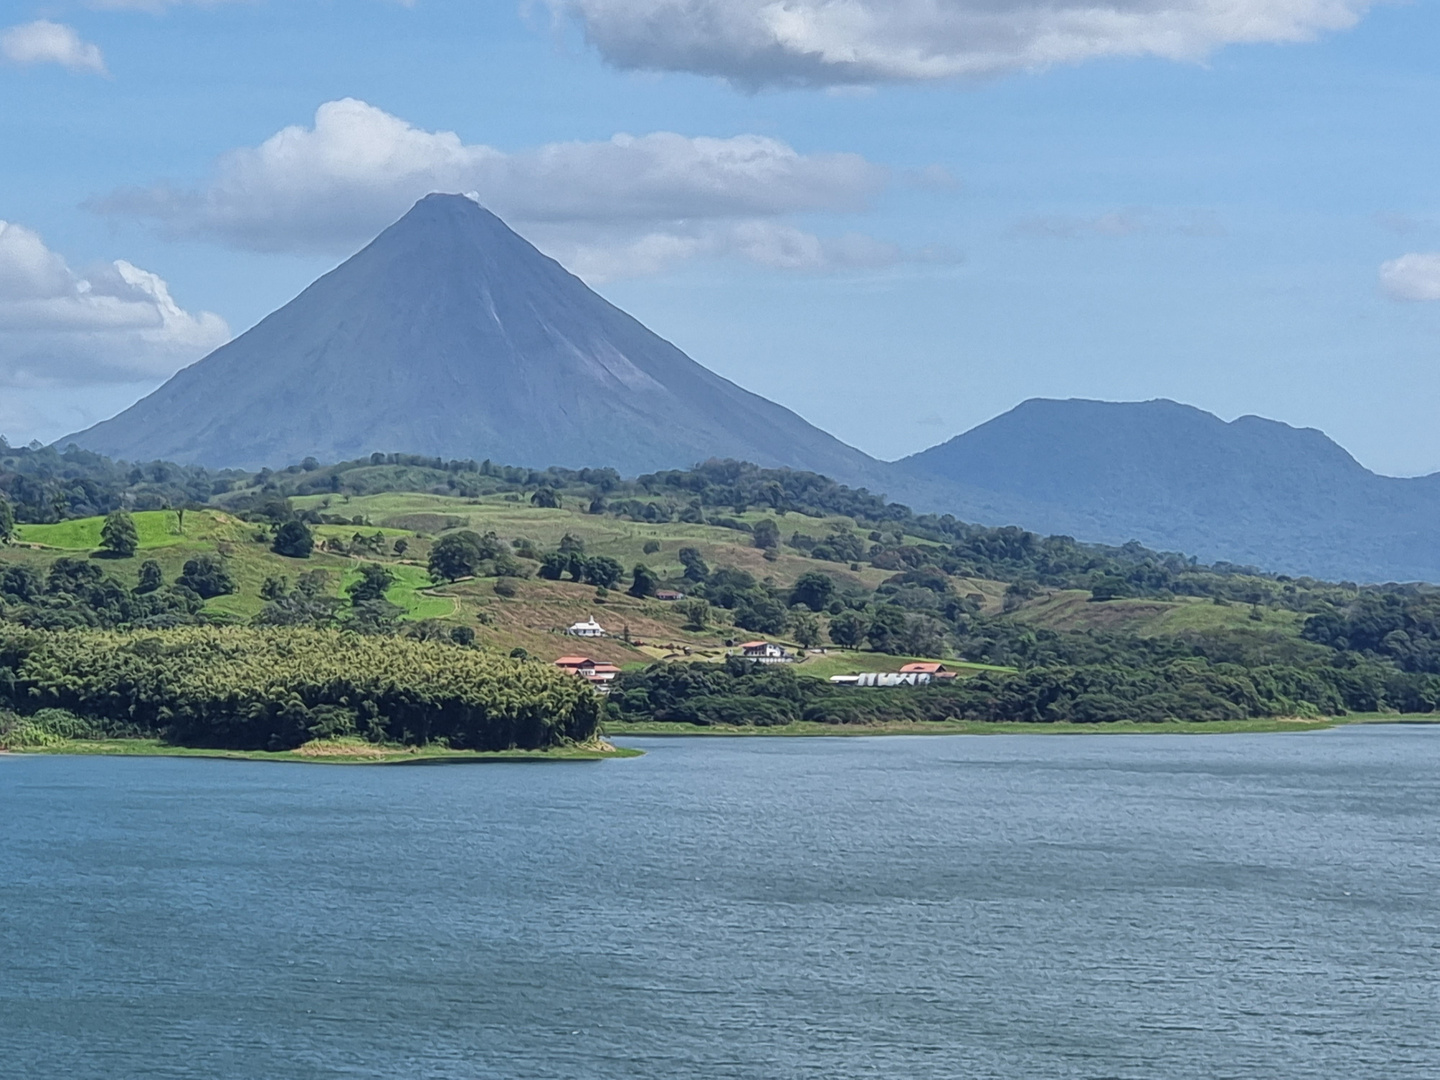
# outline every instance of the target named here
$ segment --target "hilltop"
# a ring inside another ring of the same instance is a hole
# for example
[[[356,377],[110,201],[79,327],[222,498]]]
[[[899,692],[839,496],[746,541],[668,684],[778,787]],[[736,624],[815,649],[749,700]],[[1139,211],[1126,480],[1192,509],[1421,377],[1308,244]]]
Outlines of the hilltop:
[[[1325,434],[1249,415],[1228,423],[1200,409],[1166,400],[1127,403],[1036,399],[895,465],[917,481],[967,487],[957,495],[952,512],[974,520],[1014,520],[1033,529],[1117,544],[1134,539],[1151,548],[1186,551],[1204,560],[1262,566],[1271,571],[1359,581],[1440,580],[1440,474],[1410,480],[1380,476],[1364,468]]]

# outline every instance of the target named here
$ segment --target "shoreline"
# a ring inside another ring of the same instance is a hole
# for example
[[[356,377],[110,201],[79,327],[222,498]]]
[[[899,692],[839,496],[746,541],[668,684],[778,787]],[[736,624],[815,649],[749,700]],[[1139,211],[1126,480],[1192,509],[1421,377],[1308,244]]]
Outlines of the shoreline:
[[[642,757],[645,751],[611,744],[610,738],[856,738],[1033,735],[1179,735],[1280,734],[1322,731],[1344,726],[1374,724],[1440,725],[1440,714],[1390,714],[1369,713],[1338,717],[1306,718],[1262,718],[1238,721],[1142,723],[1120,722],[1088,724],[967,721],[912,722],[868,725],[843,725],[804,721],[773,727],[742,726],[704,727],[684,723],[652,722],[610,725],[598,744],[539,750],[474,751],[443,748],[379,747],[368,744],[310,744],[292,751],[231,750],[168,745],[155,739],[69,740],[42,746],[0,749],[0,755],[160,757],[330,765],[410,766],[515,763],[591,762]]]
[[[472,751],[441,748],[394,748],[365,745],[352,748],[344,744],[316,749],[314,744],[291,751],[234,750],[173,746],[154,739],[114,739],[110,740],[66,740],[43,746],[16,748],[0,752],[17,756],[94,756],[192,758],[279,763],[348,766],[426,766],[507,763],[587,762],[639,757],[644,751],[614,746],[606,742],[591,746],[574,746],[543,750]]]
[[[1072,723],[965,721],[933,721],[862,725],[844,725],[805,721],[774,727],[738,726],[705,726],[667,722],[614,723],[607,725],[606,738],[630,736],[652,738],[838,737],[845,738],[907,736],[925,737],[936,736],[1031,734],[1060,735],[1184,734],[1189,735],[1303,733],[1359,724],[1440,724],[1440,714],[1374,714],[1368,713],[1337,717],[1303,718],[1259,718],[1235,721],[1211,721]]]

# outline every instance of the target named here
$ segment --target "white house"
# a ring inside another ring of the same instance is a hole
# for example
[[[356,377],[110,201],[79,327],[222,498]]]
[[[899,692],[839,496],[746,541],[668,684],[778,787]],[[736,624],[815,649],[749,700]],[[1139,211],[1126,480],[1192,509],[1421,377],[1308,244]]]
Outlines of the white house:
[[[904,671],[900,672],[868,672],[855,675],[838,675],[830,677],[829,682],[838,685],[848,685],[870,687],[890,687],[924,685],[932,682],[932,673],[927,672]]]
[[[577,656],[566,656],[556,660],[554,665],[561,669],[572,673],[585,680],[600,693],[608,695],[610,688],[609,684],[613,682],[620,672],[619,666],[606,662],[598,662],[590,658]]]
[[[793,662],[794,658],[779,645],[765,641],[753,641],[740,644],[743,657],[765,664]]]
[[[585,621],[576,623],[567,628],[566,633],[573,636],[588,637],[600,637],[605,636],[605,630],[592,618]]]

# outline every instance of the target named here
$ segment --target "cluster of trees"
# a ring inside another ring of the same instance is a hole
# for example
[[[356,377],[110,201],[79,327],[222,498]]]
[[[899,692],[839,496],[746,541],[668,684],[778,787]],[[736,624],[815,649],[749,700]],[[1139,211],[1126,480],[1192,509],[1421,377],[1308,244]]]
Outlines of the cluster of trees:
[[[1301,634],[1305,639],[1343,651],[1351,651],[1388,660],[1404,671],[1440,674],[1440,590],[1411,587],[1403,590],[1363,592],[1348,604],[1328,607],[1307,620]]]
[[[472,576],[529,577],[529,569],[493,531],[482,535],[470,530],[460,530],[443,536],[432,546],[428,561],[428,570],[433,581],[453,581]]]
[[[562,580],[567,574],[570,580],[593,585],[607,590],[615,587],[625,576],[624,567],[620,562],[607,556],[586,555],[584,540],[567,532],[562,538],[558,549],[542,556],[538,573],[540,577],[551,580]],[[646,595],[642,592],[635,595]]]
[[[139,584],[131,590],[90,560],[66,557],[55,560],[44,575],[28,565],[0,565],[0,621],[44,629],[140,627],[169,627],[194,622],[204,598],[185,575],[167,587],[159,564],[151,561],[142,564]]]
[[[1192,721],[1203,722],[1284,716],[1330,715],[1387,708],[1423,713],[1440,707],[1440,676],[1404,676],[1377,665],[1238,664],[1194,655],[1134,666],[1111,663],[1036,666],[1015,673],[985,672],[973,677],[925,686],[878,690],[828,684],[782,667],[768,667],[732,657],[721,665],[655,665],[619,676],[606,706],[617,721],[659,720],[706,725],[781,725],[803,720],[837,724],[954,720],[1079,723]]]
[[[165,462],[133,463],[118,462],[72,446],[62,452],[43,446],[12,447],[0,436],[0,502],[8,503],[11,516],[20,523],[49,523],[71,518],[104,515],[115,509],[149,510],[203,503],[241,481],[247,474],[238,470],[217,471]]]
[[[580,681],[551,667],[415,638],[375,639],[333,631],[203,627],[128,634],[99,631],[47,632],[0,624],[0,708],[27,716],[45,708],[63,710],[89,723],[156,735],[185,746],[285,750],[317,738],[360,736],[376,741],[423,745],[443,741],[452,747],[479,750],[538,749],[586,741],[595,735],[600,717],[599,699]]]

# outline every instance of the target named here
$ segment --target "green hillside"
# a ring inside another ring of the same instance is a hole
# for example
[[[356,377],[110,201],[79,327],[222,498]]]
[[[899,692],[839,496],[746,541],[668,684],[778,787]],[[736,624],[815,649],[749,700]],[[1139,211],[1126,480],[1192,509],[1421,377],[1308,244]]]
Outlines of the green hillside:
[[[1395,710],[1428,714],[1440,706],[1440,592],[1426,585],[1362,587],[1198,562],[1131,544],[1116,548],[924,515],[812,474],[723,462],[625,480],[612,470],[544,470],[378,454],[363,461],[217,476],[157,464],[129,470],[81,456],[13,453],[30,472],[0,475],[19,526],[0,552],[0,621],[46,631],[167,629],[203,622],[392,635],[544,663],[578,653],[622,668],[606,706],[608,722],[740,726],[812,723],[878,725],[948,722],[1219,723]],[[961,677],[943,685],[878,690],[830,685],[830,675],[894,671],[911,659],[943,660]],[[96,551],[103,519],[96,513],[61,515],[67,497],[71,507],[132,505],[141,548],[129,559]],[[739,643],[758,638],[781,644],[795,662],[761,668],[735,657]],[[566,627],[594,618],[604,637],[569,637]],[[153,504],[174,495],[185,510],[167,509]]]
[[[0,560],[45,569],[59,557],[91,556],[118,580],[133,588],[145,559],[157,561],[170,582],[196,554],[223,557],[237,586],[235,592],[206,600],[204,611],[214,619],[246,622],[264,610],[263,583],[319,569],[330,572],[325,594],[341,600],[366,563],[382,565],[396,578],[384,598],[402,609],[404,621],[434,620],[448,627],[471,626],[483,644],[505,651],[520,648],[543,660],[577,652],[629,666],[661,659],[719,659],[737,637],[754,637],[716,606],[706,630],[688,629],[676,603],[629,596],[619,587],[600,598],[591,585],[538,578],[536,562],[526,561],[526,577],[513,580],[515,596],[497,596],[493,575],[449,583],[432,581],[424,563],[436,539],[458,531],[493,532],[509,544],[529,542],[533,551],[553,551],[567,535],[582,540],[586,554],[614,558],[627,569],[643,562],[666,584],[685,590],[681,548],[696,550],[709,566],[741,569],[783,593],[805,573],[821,572],[833,581],[837,595],[870,596],[896,573],[870,564],[821,563],[786,544],[768,552],[755,546],[752,534],[706,524],[636,522],[565,508],[539,508],[508,493],[468,498],[425,493],[393,492],[358,496],[304,496],[291,499],[293,510],[349,519],[347,524],[315,524],[316,549],[307,560],[287,558],[271,551],[273,529],[215,508],[186,512],[183,535],[174,510],[135,513],[142,549],[131,559],[99,559],[101,516],[19,527],[16,545],[0,550]],[[1249,606],[1193,598],[1093,601],[1086,590],[1047,591],[1006,609],[1006,582],[965,575],[946,575],[946,586],[954,596],[973,598],[973,610],[1022,626],[1066,632],[1099,630],[1154,635],[1263,628],[1297,637],[1304,618],[1294,611],[1262,608],[1258,625]],[[807,656],[795,669],[817,676],[893,670],[912,659],[954,659],[954,648],[939,648],[929,657],[840,649],[827,640],[831,612],[814,613],[826,653]],[[847,516],[784,515],[748,510],[732,518],[753,527],[766,518],[821,536],[847,532],[866,544],[869,531]],[[610,631],[605,639],[580,641],[560,633],[566,626],[592,616]],[[381,553],[347,549],[379,535]],[[767,635],[795,649],[793,633],[783,630]],[[897,534],[897,545],[925,544],[924,538]],[[347,546],[344,552],[325,551],[326,541]],[[987,664],[958,665],[958,671],[984,670]],[[393,554],[396,540],[405,541],[404,557]]]
[[[316,551],[306,560],[286,558],[271,551],[271,530],[218,510],[191,510],[185,515],[183,536],[173,510],[135,513],[142,550],[131,559],[104,558],[99,546],[102,517],[20,527],[17,544],[0,550],[0,560],[45,570],[59,557],[89,556],[129,588],[137,584],[141,562],[153,558],[172,582],[195,555],[216,554],[223,558],[236,584],[236,592],[207,600],[203,610],[216,620],[245,621],[259,615],[266,605],[260,591],[267,578],[288,578],[319,568],[331,572],[325,594],[340,599],[366,563],[382,565],[397,578],[384,597],[404,610],[404,621],[434,620],[448,627],[471,626],[482,643],[506,652],[519,647],[544,660],[576,652],[631,666],[668,658],[720,659],[729,639],[755,636],[734,626],[719,607],[706,630],[689,629],[674,603],[612,591],[598,603],[594,586],[536,578],[536,563],[526,565],[530,576],[515,580],[516,596],[495,595],[496,576],[436,584],[425,569],[425,560],[436,538],[463,529],[496,533],[506,541],[529,540],[540,551],[556,548],[567,534],[582,539],[587,554],[613,557],[628,568],[643,561],[662,578],[684,586],[680,548],[695,548],[712,566],[740,568],[785,590],[816,564],[795,550],[769,558],[744,533],[706,525],[634,523],[563,509],[542,509],[498,495],[474,500],[405,492],[337,499],[316,496],[294,499],[295,510],[334,510],[353,520],[347,525],[315,525]],[[855,657],[840,663],[834,655],[808,657],[796,668],[818,676],[862,670],[894,670],[911,658],[875,654],[867,661]],[[878,568],[826,567],[839,588],[870,592],[891,574]],[[350,543],[379,533],[392,554],[395,540],[406,540],[405,556],[342,553],[323,551],[325,540]],[[561,633],[566,626],[593,616],[611,631],[605,639],[582,642]],[[955,584],[998,608],[1004,585],[965,577]],[[854,530],[854,522],[820,520],[807,526],[843,524]],[[769,635],[795,649],[790,633]],[[434,532],[397,524],[440,526]],[[742,518],[756,522],[765,515],[753,511]],[[829,617],[818,615],[822,633]]]

